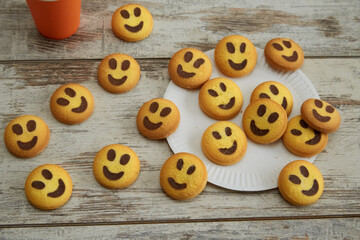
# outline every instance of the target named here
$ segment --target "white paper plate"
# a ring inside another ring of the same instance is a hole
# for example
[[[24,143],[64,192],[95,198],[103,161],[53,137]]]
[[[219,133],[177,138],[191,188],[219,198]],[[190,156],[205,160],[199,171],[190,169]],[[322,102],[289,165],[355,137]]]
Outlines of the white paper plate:
[[[266,145],[257,144],[248,139],[248,145],[247,150],[242,160],[235,164],[230,166],[221,166],[213,163],[205,157],[201,149],[201,141],[202,135],[207,128],[209,126],[217,121],[204,114],[200,108],[198,102],[198,98],[199,90],[188,90],[178,87],[171,80],[163,97],[174,102],[179,109],[181,118],[178,130],[166,139],[174,153],[183,152],[191,153],[202,159],[208,171],[208,182],[229,189],[241,191],[258,191],[270,189],[277,187],[277,178],[282,168],[288,163],[300,158],[290,153],[284,146],[281,139],[274,143]],[[250,96],[254,88],[261,83],[267,81],[277,81],[283,84],[289,89],[293,96],[294,104],[292,112],[288,119],[300,114],[300,109],[302,102],[309,98],[319,98],[317,91],[305,74],[300,70],[293,72],[282,72],[274,70],[268,65],[263,54],[263,49],[257,48],[258,57],[256,67],[252,73],[242,78],[231,78],[241,89],[244,99],[243,107],[239,115],[232,119],[230,121],[242,127],[242,114],[244,110],[250,102]],[[226,77],[216,68],[214,58],[214,49],[206,52],[212,63],[213,70],[211,78],[219,77]],[[309,158],[301,158],[308,161],[313,162],[317,156]]]

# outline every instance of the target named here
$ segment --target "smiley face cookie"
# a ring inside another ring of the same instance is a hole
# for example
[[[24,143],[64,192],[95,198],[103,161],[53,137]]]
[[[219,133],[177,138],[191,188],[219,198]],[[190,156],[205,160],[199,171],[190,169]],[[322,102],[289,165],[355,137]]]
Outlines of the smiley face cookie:
[[[276,102],[282,106],[285,110],[288,116],[289,116],[292,110],[293,106],[293,100],[292,95],[288,89],[282,84],[278,82],[274,81],[269,81],[262,83],[255,88],[252,93],[250,101],[253,102],[261,98],[265,98],[270,99]]]
[[[10,153],[17,157],[24,158],[28,158],[33,157],[41,153],[45,149],[48,144],[50,136],[50,131],[46,123],[40,118],[36,116],[32,115],[25,115],[14,118],[8,125],[5,130],[4,134],[4,138],[5,144]]]
[[[249,104],[247,108],[245,109],[242,121],[244,130],[247,136],[252,140],[257,143],[266,144],[274,142],[282,136],[286,129],[287,121],[287,116],[286,112],[281,105],[269,99],[263,98]]]
[[[139,41],[149,36],[152,31],[153,27],[153,19],[151,14],[148,9],[138,4],[128,4],[119,8],[113,13],[112,20],[112,29],[115,34],[122,40],[132,42]]]
[[[301,109],[301,115],[305,122],[314,129],[321,132],[330,133],[335,132],[339,127],[341,122],[341,118],[339,112],[330,104],[324,101],[317,99],[308,99],[302,104]]]
[[[113,144],[105,147],[99,151],[95,157],[93,164],[93,172],[96,179],[102,186],[112,189],[117,188],[125,188],[132,184],[137,178],[139,174],[140,170],[140,162],[137,155],[133,150],[126,146],[118,144]]]
[[[68,124],[76,124],[80,123],[84,121],[90,117],[94,109],[94,100],[92,95],[90,91],[86,88],[79,84],[70,83],[61,86],[54,92],[50,100],[50,108],[53,115],[57,120],[63,123]]]
[[[307,161],[302,160],[298,160],[288,163],[282,170],[279,175],[278,180],[278,187],[281,194],[289,203],[299,206],[303,206],[311,204],[317,201],[321,196],[323,192],[324,187],[324,183],[323,178],[321,173],[316,166],[311,163]]]
[[[180,200],[185,200],[190,199],[195,197],[201,193],[205,187],[207,182],[207,170],[204,164],[201,159],[194,155],[189,153],[177,153],[168,158],[163,165],[160,172],[160,183],[162,188],[166,194],[172,198]]]
[[[143,104],[139,111],[137,115],[137,127],[140,133],[146,137],[152,139],[162,139],[167,137],[175,132],[180,122],[180,113],[177,107],[174,103],[169,100],[161,98],[155,98]]]
[[[107,91],[113,93],[123,93],[129,91],[135,87],[138,82],[140,78],[140,67],[136,60],[130,56],[125,54],[118,53],[112,54],[104,58],[101,62],[98,68],[98,80],[101,86]]]
[[[256,49],[252,42],[248,39],[242,36],[238,35],[231,35],[221,39],[216,46],[214,56],[216,65],[219,70],[225,75],[229,77],[241,77],[247,75],[252,72],[256,64],[257,60],[257,54]]]
[[[247,148],[247,139],[245,134],[240,127],[235,124],[231,122],[225,121],[221,121],[213,124],[207,128],[202,137],[201,145],[203,153],[207,156],[208,159],[217,164],[222,165],[231,165],[236,163],[241,160],[245,153]]]
[[[212,118],[219,120],[227,120],[232,118],[236,116],[240,111],[243,104],[243,96],[241,91],[237,84],[230,80],[226,78],[219,77],[210,80],[203,85],[199,93],[199,105],[203,112]]]
[[[69,199],[72,193],[73,185],[72,180],[69,174],[61,167],[57,165],[51,164],[46,164],[38,167],[31,172],[28,176],[25,183],[25,193],[28,200],[32,205],[40,209],[47,210],[54,209],[59,207],[65,204]]]
[[[300,115],[293,118],[288,122],[286,131],[283,136],[283,142],[285,146],[289,151],[298,156],[305,157],[310,157],[315,155],[319,153],[326,147],[328,140],[328,133],[322,133],[309,127],[307,123],[303,120]]]
[[[200,88],[205,82],[209,80],[212,72],[212,67],[210,59],[201,51],[196,49],[190,48],[184,48],[175,53],[172,57],[169,62],[168,69],[170,77],[174,83],[181,87],[188,89],[193,89]]]
[[[278,70],[294,71],[302,66],[304,59],[304,54],[302,49],[297,43],[290,39],[286,38],[276,38],[269,41],[266,45],[264,52],[265,57],[270,66]]]

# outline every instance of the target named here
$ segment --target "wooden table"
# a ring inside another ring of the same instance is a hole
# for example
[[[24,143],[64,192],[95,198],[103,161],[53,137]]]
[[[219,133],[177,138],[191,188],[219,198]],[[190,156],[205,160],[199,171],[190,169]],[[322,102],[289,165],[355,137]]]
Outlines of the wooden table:
[[[33,239],[54,238],[77,239],[100,238],[179,238],[183,239],[202,238],[207,239],[264,238],[268,239],[287,238],[302,239],[315,238],[358,239],[360,235],[360,160],[359,140],[360,122],[360,40],[360,5],[358,0],[335,1],[327,0],[284,1],[266,2],[258,0],[244,1],[206,1],[175,1],[157,0],[139,2],[150,10],[154,18],[154,30],[148,39],[135,43],[123,42],[112,33],[110,21],[113,11],[125,3],[117,1],[84,0],[82,4],[81,24],[76,34],[66,40],[58,41],[45,39],[36,30],[25,1],[21,0],[0,1],[0,121],[2,132],[10,120],[19,115],[34,114],[44,119],[51,129],[51,138],[47,149],[37,157],[30,159],[20,159],[13,156],[7,151],[2,139],[0,147],[0,239]],[[138,133],[135,122],[137,111],[144,102],[154,97],[162,97],[170,80],[167,71],[168,59],[180,48],[193,47],[206,51],[214,48],[219,39],[231,34],[245,35],[260,49],[271,39],[280,36],[292,38],[303,47],[306,58],[301,70],[311,79],[322,99],[329,102],[339,109],[342,115],[342,124],[338,131],[330,135],[326,149],[318,155],[315,164],[322,172],[325,182],[325,190],[320,200],[314,204],[306,207],[295,207],[286,202],[276,189],[258,192],[241,192],[224,189],[208,183],[202,194],[190,201],[175,201],[166,196],[159,185],[159,172],[163,162],[173,153],[165,140],[156,141],[147,139]],[[46,163],[58,164],[66,169],[72,177],[74,184],[72,197],[66,205],[53,211],[41,211],[33,207],[27,202],[24,192],[24,181],[33,168]],[[92,163],[95,155],[104,145],[120,143],[131,147],[138,155],[141,161],[141,171],[138,180],[129,188],[122,190],[111,190],[101,187],[93,178]],[[95,99],[95,110],[90,119],[79,125],[70,126],[59,123],[51,115],[48,102],[53,91],[61,85],[70,82],[80,83],[90,89]],[[97,68],[102,58],[114,52],[127,53],[137,59],[141,67],[141,78],[138,85],[128,93],[116,95],[104,91],[97,82]]]

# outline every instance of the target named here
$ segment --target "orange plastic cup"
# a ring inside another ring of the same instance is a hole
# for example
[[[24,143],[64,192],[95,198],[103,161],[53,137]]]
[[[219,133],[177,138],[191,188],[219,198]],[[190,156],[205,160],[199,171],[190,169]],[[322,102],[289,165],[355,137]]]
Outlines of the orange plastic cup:
[[[36,26],[38,30],[43,36],[54,39],[63,39],[69,37],[76,32],[80,24],[80,20],[81,0],[26,0]]]

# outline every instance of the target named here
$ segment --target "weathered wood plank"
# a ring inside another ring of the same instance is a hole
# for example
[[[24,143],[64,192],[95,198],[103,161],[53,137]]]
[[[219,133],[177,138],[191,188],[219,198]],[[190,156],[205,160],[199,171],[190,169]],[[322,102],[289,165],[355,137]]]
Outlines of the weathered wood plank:
[[[87,0],[82,2],[82,14],[80,27],[76,34],[68,39],[60,41],[49,40],[39,35],[36,30],[29,11],[25,2],[21,0],[0,1],[0,60],[43,59],[100,59],[111,53],[118,52],[126,53],[138,58],[170,58],[176,50],[186,47],[194,47],[203,50],[213,49],[220,39],[231,34],[241,34],[252,40],[257,47],[264,48],[266,42],[275,37],[283,36],[292,38],[302,46],[306,56],[360,56],[359,44],[360,34],[359,1],[355,0],[338,1],[332,0],[317,1],[316,5],[310,0],[295,2],[282,0],[275,3],[265,3],[259,0],[250,0],[239,2],[235,0],[229,1],[222,0],[218,1],[199,0],[190,2],[185,0],[173,2],[164,0],[152,1],[147,0],[140,2],[150,10],[154,18],[154,30],[148,39],[135,43],[127,43],[120,40],[111,32],[111,15],[122,4],[117,1],[105,1]]]
[[[359,226],[360,222],[360,218],[349,218],[347,219],[285,220],[273,221],[257,221],[211,222],[178,223],[160,224],[124,225],[96,226],[58,227],[43,227],[19,228],[8,228],[0,229],[1,240],[31,239],[35,240],[46,239],[149,239],[266,239],[270,240],[281,239],[347,239],[358,239],[360,232]]]
[[[5,63],[0,63],[0,126],[2,130],[14,116],[24,114],[34,114],[43,118],[48,124],[51,130],[51,138],[48,148],[36,158],[24,160],[16,158],[8,153],[2,140],[0,147],[0,225],[14,224],[85,223],[107,222],[176,221],[210,219],[240,219],[302,217],[360,215],[360,177],[358,173],[360,166],[358,159],[360,153],[359,142],[360,120],[359,94],[360,84],[358,80],[360,59],[337,59],[307,59],[302,69],[314,83],[322,98],[335,104],[342,112],[343,122],[338,132],[331,134],[328,145],[323,153],[319,154],[315,163],[323,173],[325,181],[325,190],[321,199],[314,205],[302,208],[291,206],[283,200],[276,189],[263,192],[237,192],[224,189],[208,184],[203,193],[193,200],[184,202],[175,201],[167,197],[162,191],[159,184],[159,172],[163,163],[172,153],[165,140],[155,141],[146,139],[137,132],[135,121],[137,111],[146,100],[163,95],[169,80],[167,70],[168,60],[140,60],[142,75],[139,83],[133,91],[120,95],[106,93],[96,82],[96,70],[100,61],[32,61]],[[68,170],[74,181],[74,190],[70,201],[60,209],[48,212],[40,211],[32,207],[26,200],[24,192],[24,182],[29,172],[37,166],[46,163],[59,164]],[[138,154],[141,161],[141,170],[139,178],[132,187],[122,190],[109,190],[101,187],[95,180],[92,174],[92,162],[97,150],[110,143],[120,143],[129,146]],[[95,111],[92,117],[81,125],[69,126],[57,122],[51,115],[48,104],[51,94],[59,85],[68,82],[78,82],[89,88],[95,97]]]

